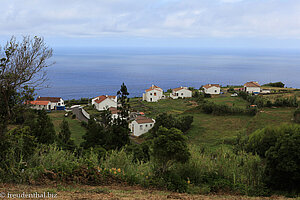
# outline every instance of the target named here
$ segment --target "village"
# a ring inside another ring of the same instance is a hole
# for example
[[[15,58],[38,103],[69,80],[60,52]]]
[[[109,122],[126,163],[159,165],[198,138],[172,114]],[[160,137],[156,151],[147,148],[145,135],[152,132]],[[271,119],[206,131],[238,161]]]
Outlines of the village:
[[[71,111],[76,109],[78,114],[77,117],[80,121],[85,121],[87,122],[90,118],[90,114],[84,108],[79,105],[74,105],[70,107],[66,107],[64,101],[61,97],[39,97],[35,101],[31,101],[27,102],[32,109],[41,110],[45,110],[50,112],[54,110],[60,110]],[[151,102],[157,102],[163,99],[181,99],[192,98],[194,92],[187,87],[180,87],[172,89],[171,93],[164,93],[163,89],[153,84],[150,88],[146,89],[142,96],[142,101]],[[129,123],[129,127],[132,136],[138,137],[146,133],[153,127],[155,123],[155,119],[145,116],[145,113],[141,112],[131,112],[128,119]],[[100,112],[108,109],[111,113],[112,120],[119,118],[118,107],[119,106],[117,96],[103,95],[91,99],[90,105],[96,110]],[[260,94],[270,94],[272,90],[268,89],[262,89],[258,82],[252,81],[244,84],[243,87],[235,87],[233,93],[232,91],[231,97],[235,97],[238,96],[238,92],[243,91],[249,94],[257,95]],[[224,94],[224,92],[228,92],[228,88],[223,90],[219,84],[208,84],[201,86],[199,92],[207,95],[211,95],[216,96]]]

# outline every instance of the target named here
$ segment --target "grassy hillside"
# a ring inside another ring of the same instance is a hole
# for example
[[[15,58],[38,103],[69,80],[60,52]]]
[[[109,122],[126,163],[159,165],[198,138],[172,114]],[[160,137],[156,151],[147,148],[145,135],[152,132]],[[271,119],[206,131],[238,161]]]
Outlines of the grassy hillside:
[[[293,108],[264,108],[255,116],[236,115],[218,116],[203,113],[200,111],[193,109],[197,104],[191,99],[180,99],[176,100],[170,99],[161,100],[158,102],[145,102],[138,98],[130,99],[130,103],[133,110],[144,112],[148,116],[155,118],[159,114],[164,112],[176,115],[191,115],[195,118],[191,128],[187,134],[190,144],[214,147],[218,146],[221,144],[228,144],[232,143],[237,135],[241,132],[249,134],[258,129],[268,126],[275,126],[284,123],[291,123],[292,116],[295,109]],[[223,104],[244,108],[248,105],[248,102],[239,97],[230,97],[230,95],[222,95],[222,96],[206,99],[209,101],[215,102],[217,104]]]
[[[68,121],[71,133],[72,133],[71,137],[74,141],[76,145],[81,145],[79,144],[83,141],[82,137],[85,133],[86,132],[85,128],[80,125],[80,121],[76,119],[72,119],[69,115],[69,117],[66,117],[64,116],[65,112],[63,111],[55,111],[50,113],[49,114],[49,115],[54,125],[56,133],[57,131],[57,134],[60,130],[60,125],[64,118]]]

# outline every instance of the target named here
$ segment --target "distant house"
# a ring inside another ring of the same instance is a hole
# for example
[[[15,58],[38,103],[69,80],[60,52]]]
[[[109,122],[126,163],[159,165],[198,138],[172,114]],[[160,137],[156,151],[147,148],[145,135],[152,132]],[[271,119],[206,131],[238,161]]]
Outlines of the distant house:
[[[187,87],[180,87],[178,88],[172,89],[172,94],[171,92],[170,97],[174,99],[178,99],[179,97],[182,98],[187,98],[192,97],[192,92],[190,89],[189,91]]]
[[[207,94],[220,94],[221,90],[221,88],[219,84],[207,84],[203,86],[204,93]]]
[[[155,124],[155,120],[144,116],[137,116],[133,121],[129,123],[129,127],[133,136],[139,136],[147,132],[152,128],[153,128],[154,124]]]
[[[111,117],[113,120],[118,118],[119,116],[119,110],[115,107],[110,107],[109,110],[111,113]]]
[[[250,81],[252,82],[248,82],[244,84],[244,91],[248,93],[260,93],[261,89],[260,87],[262,87],[257,83],[259,82]]]
[[[51,110],[51,102],[49,101],[28,101],[26,104],[30,106],[32,109],[41,110]]]
[[[157,86],[153,85],[148,89],[144,91],[146,92],[144,93],[143,94],[143,101],[152,102],[156,102],[161,99],[163,98],[163,89]]]
[[[115,96],[101,95],[103,96],[99,96],[93,99],[92,100],[92,105],[94,105],[97,110],[101,111],[112,107],[117,108],[117,97]]]
[[[38,101],[44,101],[48,102],[49,101],[51,105],[50,107],[52,107],[49,109],[53,110],[55,109],[56,110],[65,110],[65,106],[64,101],[61,97],[40,97],[40,96],[35,100]]]

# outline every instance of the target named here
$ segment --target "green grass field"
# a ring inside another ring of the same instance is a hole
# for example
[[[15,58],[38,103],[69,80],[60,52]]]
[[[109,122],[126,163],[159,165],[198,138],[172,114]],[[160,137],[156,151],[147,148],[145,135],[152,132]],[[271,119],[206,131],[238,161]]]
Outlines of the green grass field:
[[[56,111],[49,113],[49,115],[54,125],[56,133],[58,133],[60,130],[60,125],[64,118],[65,119],[68,121],[71,133],[72,133],[71,138],[72,139],[74,140],[75,144],[79,146],[82,141],[83,141],[82,137],[85,133],[86,132],[85,128],[80,125],[80,121],[76,119],[72,119],[71,116],[67,117],[64,116],[65,112],[63,111]]]
[[[157,102],[150,103],[141,101],[141,98],[130,99],[131,108],[137,111],[144,112],[147,116],[155,118],[158,114],[166,112],[167,113],[177,115],[191,115],[195,118],[191,128],[186,134],[190,144],[213,147],[223,144],[230,144],[239,133],[244,133],[249,134],[258,129],[268,126],[276,126],[282,123],[294,123],[291,121],[294,110],[294,108],[264,108],[255,116],[236,115],[218,116],[202,113],[200,110],[191,109],[195,107],[195,103],[190,99],[180,99],[176,100],[170,99],[161,100]],[[239,97],[230,97],[230,95],[226,95],[208,99],[206,100],[214,102],[217,104],[226,104],[230,106],[235,106],[245,108],[248,104],[246,101]]]

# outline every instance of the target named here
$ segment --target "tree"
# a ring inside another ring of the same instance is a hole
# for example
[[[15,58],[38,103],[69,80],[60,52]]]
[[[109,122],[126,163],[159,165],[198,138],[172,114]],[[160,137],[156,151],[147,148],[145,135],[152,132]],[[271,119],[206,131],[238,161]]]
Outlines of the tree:
[[[46,46],[44,42],[43,38],[37,37],[32,38],[26,35],[21,42],[17,41],[15,37],[12,37],[8,43],[4,46],[3,51],[1,48],[0,51],[0,102],[2,102],[1,109],[1,119],[5,118],[6,122],[12,118],[14,114],[16,106],[21,105],[20,102],[21,101],[31,100],[34,88],[42,84],[46,79],[46,73],[44,69],[49,66],[46,62],[52,55],[52,49]]]
[[[37,120],[33,128],[33,134],[37,139],[38,142],[44,144],[51,144],[55,142],[57,138],[53,123],[52,122],[50,118],[44,110],[42,110],[38,112]]]
[[[84,149],[88,149],[92,147],[101,146],[103,147],[104,146],[106,142],[105,141],[107,138],[106,130],[105,130],[103,126],[102,126],[98,123],[92,118],[88,121],[87,130],[87,131],[83,138],[85,140],[81,145]]]
[[[300,181],[300,147],[299,149],[300,143],[300,126],[286,126],[281,129],[283,132],[282,136],[278,138],[275,144],[269,148],[266,154],[266,180],[269,186],[274,189],[295,190],[300,193],[300,187],[299,189]]]
[[[70,150],[74,150],[75,149],[75,145],[73,140],[71,138],[71,131],[70,131],[68,122],[64,119],[61,124],[60,127],[61,129],[58,135],[58,141],[60,146],[64,149]]]
[[[168,129],[163,127],[160,127],[158,131],[158,137],[154,138],[153,143],[153,150],[152,154],[159,167],[161,172],[164,172],[175,163],[179,162],[180,163],[184,163],[188,161],[190,156],[187,145],[186,140],[187,140],[185,136],[183,135],[181,131],[175,128]]]
[[[121,105],[116,108],[119,110],[118,124],[122,125],[123,127],[128,128],[128,122],[127,122],[129,115],[129,110],[130,108],[128,94],[129,96],[126,85],[123,83],[121,86],[120,90],[117,92],[118,98],[118,103]]]

